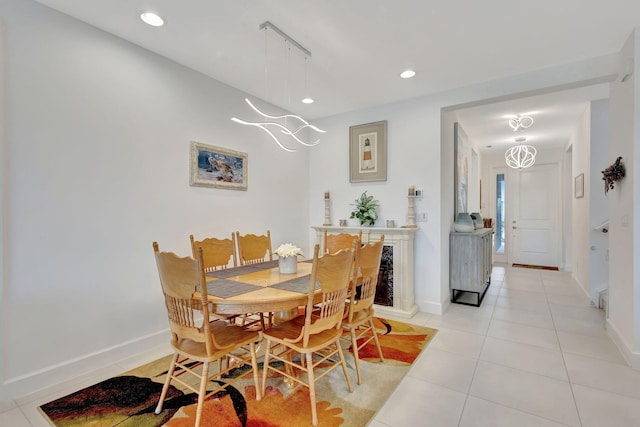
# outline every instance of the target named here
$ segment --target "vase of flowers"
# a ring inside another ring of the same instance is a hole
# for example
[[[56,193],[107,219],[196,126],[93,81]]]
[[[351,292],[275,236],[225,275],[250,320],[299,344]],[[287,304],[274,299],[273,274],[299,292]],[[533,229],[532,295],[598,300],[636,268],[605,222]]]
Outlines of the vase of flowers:
[[[377,213],[376,211],[379,206],[379,202],[372,196],[367,196],[367,192],[365,190],[359,198],[355,200],[355,204],[351,204],[355,207],[350,216],[350,218],[357,218],[359,221],[361,226],[373,225],[377,219]]]
[[[297,256],[303,256],[301,249],[289,243],[286,243],[279,246],[274,252],[279,258],[279,272],[282,274],[295,274],[297,271]]]

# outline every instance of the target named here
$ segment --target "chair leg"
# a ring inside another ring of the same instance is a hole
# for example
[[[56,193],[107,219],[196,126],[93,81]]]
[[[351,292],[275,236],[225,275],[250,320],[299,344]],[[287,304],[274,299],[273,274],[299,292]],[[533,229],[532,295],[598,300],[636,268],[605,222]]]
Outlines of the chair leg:
[[[357,383],[359,386],[362,382],[360,368],[358,347],[356,335],[356,328],[351,326],[350,332],[352,343],[352,348],[355,364],[357,376]]]
[[[266,346],[263,365],[263,373],[262,384],[261,395],[264,396],[266,388],[267,372],[268,374],[269,366],[269,359],[271,348],[271,342],[268,338],[266,341]]]
[[[369,323],[375,342],[380,358],[380,363],[384,362],[384,357],[381,348],[377,333],[374,326],[373,319],[369,319]]]
[[[251,360],[251,364],[253,371],[254,383],[256,391],[256,400],[261,400],[262,393],[261,392],[259,382],[258,370],[256,352],[256,347],[253,341],[250,345]]]
[[[335,342],[339,354],[340,360],[348,387],[349,392],[353,392],[353,387],[349,377],[346,362],[344,355],[344,354],[340,345],[339,338],[337,338]]]
[[[317,427],[318,423],[316,404],[315,385],[315,381],[313,368],[312,353],[306,353],[306,359],[309,390],[309,395],[311,407],[312,415],[312,425]]]
[[[176,352],[173,357],[171,362],[170,367],[167,373],[166,378],[155,412],[156,415],[161,413],[162,411],[164,400],[166,396],[176,367],[176,364],[179,354]]]
[[[202,413],[203,408],[204,398],[206,394],[206,389],[208,378],[209,362],[205,361],[203,364],[201,381],[200,386],[197,405],[196,418],[194,427],[199,427],[200,425]]]

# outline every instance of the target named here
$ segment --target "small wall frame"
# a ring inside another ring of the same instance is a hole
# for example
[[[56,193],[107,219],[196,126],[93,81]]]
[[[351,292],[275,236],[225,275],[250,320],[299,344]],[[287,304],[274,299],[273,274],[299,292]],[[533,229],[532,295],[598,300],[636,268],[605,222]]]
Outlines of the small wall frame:
[[[360,125],[350,127],[350,182],[362,182],[387,181],[387,121],[382,121]]]
[[[574,194],[575,198],[582,198],[584,195],[584,173],[580,173],[582,174],[577,175],[574,180]]]
[[[195,186],[219,188],[237,190],[247,190],[248,186],[248,157],[246,153],[215,146],[209,145],[194,141],[191,141],[190,180],[190,185]]]

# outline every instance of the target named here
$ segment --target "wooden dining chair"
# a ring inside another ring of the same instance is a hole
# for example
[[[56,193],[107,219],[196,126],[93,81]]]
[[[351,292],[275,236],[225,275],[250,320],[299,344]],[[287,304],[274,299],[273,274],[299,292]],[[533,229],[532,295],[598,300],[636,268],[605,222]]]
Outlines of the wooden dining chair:
[[[236,247],[234,234],[232,233],[231,238],[222,239],[214,238],[205,238],[201,240],[195,240],[193,235],[190,235],[190,239],[193,259],[197,258],[197,248],[201,246],[203,253],[203,259],[205,272],[215,271],[225,269],[229,267],[237,267]]]
[[[194,236],[190,234],[190,240],[193,259],[197,259],[198,248],[202,248],[203,258],[203,264],[205,273],[226,269],[230,267],[237,267],[237,261],[235,239],[233,232],[230,239],[206,238],[202,240],[195,240]],[[214,313],[210,309],[211,318],[232,322],[239,316],[233,315],[219,315]]]
[[[255,264],[273,260],[273,258],[270,231],[268,229],[265,235],[259,235],[251,234],[241,235],[237,230],[235,233],[238,250],[238,257],[241,265]]]
[[[333,234],[328,234],[327,230],[324,230],[324,253],[332,254],[337,252],[342,249],[348,249],[352,248],[354,240],[361,241],[362,233],[361,229],[357,235],[345,233]]]
[[[240,261],[240,265],[247,265],[260,263],[273,260],[270,230],[267,230],[265,235],[246,234],[241,236],[237,230],[235,233],[235,239],[237,243],[238,253],[238,257]],[[271,326],[273,319],[273,313],[253,313],[244,315],[242,321],[245,328],[258,323],[263,330]]]
[[[319,258],[319,245],[315,245],[314,255],[305,314],[283,323],[278,324],[263,332],[263,337],[267,340],[263,366],[262,391],[264,395],[269,370],[274,371],[295,383],[309,388],[310,401],[312,413],[312,423],[315,427],[318,423],[316,405],[315,382],[337,366],[342,366],[349,391],[353,391],[340,341],[342,330],[341,325],[355,251],[349,248],[332,255],[325,255]],[[306,373],[306,380],[294,374],[297,370]],[[269,364],[271,359],[282,362],[285,366]],[[316,376],[315,370],[321,367],[326,369]],[[300,354],[300,361],[294,361],[295,354]],[[319,287],[319,294],[316,294],[316,283]],[[339,362],[334,359],[336,353],[339,357]],[[314,309],[314,298],[317,304]]]
[[[381,362],[385,361],[373,322],[374,310],[373,305],[375,297],[381,260],[384,238],[384,234],[379,241],[356,247],[356,252],[354,273],[350,282],[349,297],[345,316],[342,323],[342,327],[350,332],[352,350],[355,362],[358,384],[362,384],[359,355],[359,351],[370,342],[374,340]]]
[[[182,258],[170,252],[160,252],[156,241],[153,246],[171,332],[171,343],[174,353],[159,400],[155,413],[160,414],[172,380],[198,395],[195,427],[200,426],[203,403],[207,398],[244,377],[252,374],[257,392],[256,399],[260,400],[256,351],[256,342],[260,341],[259,332],[250,332],[240,327],[223,322],[209,321],[209,306],[207,302],[207,290],[203,267],[203,251],[198,247],[196,260],[189,257]],[[232,379],[226,377],[222,383],[222,375],[247,364],[250,369]],[[219,361],[217,372],[210,372],[210,363]],[[208,385],[212,380],[216,381],[214,389],[207,389]],[[194,299],[193,294],[200,290],[200,298]],[[199,384],[195,385],[188,378],[196,378]],[[226,359],[226,368],[223,369],[222,359]]]

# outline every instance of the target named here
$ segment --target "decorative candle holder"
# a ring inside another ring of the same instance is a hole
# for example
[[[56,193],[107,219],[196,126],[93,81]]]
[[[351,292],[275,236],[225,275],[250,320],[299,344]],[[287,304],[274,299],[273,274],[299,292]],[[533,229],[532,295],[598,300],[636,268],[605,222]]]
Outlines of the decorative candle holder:
[[[407,223],[406,227],[412,228],[416,228],[417,227],[416,222],[415,203],[416,195],[415,197],[415,192],[414,190],[414,195],[410,195],[406,198],[408,198],[408,206]]]
[[[324,221],[323,225],[326,226],[332,225],[330,207],[330,196],[328,191],[326,191],[324,197],[325,208],[324,215]]]

